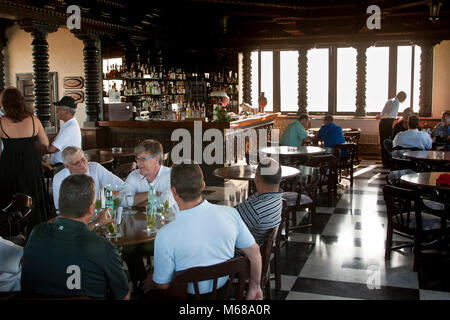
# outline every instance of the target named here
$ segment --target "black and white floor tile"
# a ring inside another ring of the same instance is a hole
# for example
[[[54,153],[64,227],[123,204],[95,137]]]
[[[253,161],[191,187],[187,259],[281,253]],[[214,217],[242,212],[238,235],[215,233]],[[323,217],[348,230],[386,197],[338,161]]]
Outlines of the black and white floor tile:
[[[413,273],[413,256],[409,249],[399,252],[393,252],[390,260],[384,260],[384,249],[387,221],[385,203],[383,199],[382,190],[388,170],[374,160],[362,160],[354,174],[354,185],[352,190],[347,180],[343,180],[339,189],[337,198],[329,203],[326,195],[320,199],[317,211],[320,223],[317,228],[295,230],[281,250],[281,266],[282,280],[281,291],[276,292],[272,281],[272,299],[291,300],[364,299],[424,299],[450,299],[450,285],[449,262],[440,257],[424,256],[423,271]],[[234,206],[248,196],[248,183],[244,181],[228,180],[221,186],[207,186],[203,196],[212,203]],[[394,242],[405,242],[410,240],[394,235]],[[297,221],[302,221],[307,212],[298,212]]]

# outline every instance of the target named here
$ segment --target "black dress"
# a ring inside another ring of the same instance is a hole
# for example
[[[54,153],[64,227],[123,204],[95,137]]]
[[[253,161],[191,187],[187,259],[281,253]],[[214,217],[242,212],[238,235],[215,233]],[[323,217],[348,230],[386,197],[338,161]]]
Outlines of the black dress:
[[[37,136],[33,136],[26,138],[10,138],[3,129],[0,117],[0,128],[8,138],[2,138],[3,148],[0,159],[0,208],[5,208],[11,201],[13,195],[17,193],[24,193],[32,197],[34,209],[31,213],[28,228],[29,233],[35,225],[50,219],[50,207],[47,193],[45,187],[40,154],[35,146]],[[32,117],[33,127],[34,134],[34,120]]]

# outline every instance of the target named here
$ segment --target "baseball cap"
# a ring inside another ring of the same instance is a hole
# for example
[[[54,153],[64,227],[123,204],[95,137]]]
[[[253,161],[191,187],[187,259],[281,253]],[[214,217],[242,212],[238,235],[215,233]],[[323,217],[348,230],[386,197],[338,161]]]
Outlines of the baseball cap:
[[[64,96],[60,101],[54,102],[54,105],[57,106],[64,106],[68,107],[73,108],[75,109],[77,106],[74,99],[72,97],[68,96]]]

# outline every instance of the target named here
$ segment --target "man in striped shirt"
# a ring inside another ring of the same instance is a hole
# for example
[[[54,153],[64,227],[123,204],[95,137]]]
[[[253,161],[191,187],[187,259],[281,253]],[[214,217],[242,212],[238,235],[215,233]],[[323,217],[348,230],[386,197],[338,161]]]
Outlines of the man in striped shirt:
[[[260,247],[263,245],[269,230],[277,226],[281,223],[282,198],[282,192],[278,191],[281,179],[281,167],[278,162],[270,158],[266,158],[260,162],[257,168],[254,182],[256,186],[257,192],[249,197],[248,199],[237,206],[237,209],[252,235],[254,236],[256,242]]]

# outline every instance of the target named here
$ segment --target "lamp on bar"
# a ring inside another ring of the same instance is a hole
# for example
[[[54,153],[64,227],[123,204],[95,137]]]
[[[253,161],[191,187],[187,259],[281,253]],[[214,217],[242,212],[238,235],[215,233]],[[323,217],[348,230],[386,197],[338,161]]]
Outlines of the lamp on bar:
[[[429,18],[434,24],[439,18],[440,7],[442,6],[442,2],[439,0],[433,0],[429,3],[430,11],[430,16]]]

